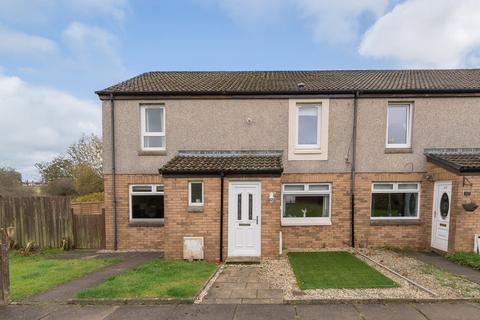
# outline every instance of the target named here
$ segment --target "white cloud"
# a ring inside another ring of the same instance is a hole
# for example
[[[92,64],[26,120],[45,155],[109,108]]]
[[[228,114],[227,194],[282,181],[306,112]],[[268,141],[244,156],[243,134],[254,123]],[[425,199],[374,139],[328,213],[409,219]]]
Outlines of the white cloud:
[[[394,7],[392,11],[380,18],[365,34],[359,48],[360,54],[370,57],[392,59],[410,67],[465,67],[478,65],[480,58],[479,52],[480,48],[480,20],[478,16],[480,12],[480,0],[409,0]]]
[[[0,27],[0,54],[17,55],[26,55],[30,56],[47,55],[57,52],[57,47],[54,41],[40,36],[32,35],[16,31],[10,30]]]
[[[1,149],[0,166],[10,166],[18,169],[24,174],[24,178],[31,179],[37,175],[33,166],[35,162],[50,160],[57,154],[63,152],[67,146],[79,138],[83,132],[100,134],[101,130],[101,110],[97,103],[91,101],[79,99],[69,94],[55,89],[28,84],[17,77],[0,75],[0,115],[0,151]]]
[[[123,20],[126,14],[129,10],[129,0],[34,0],[0,0],[0,19],[12,23],[23,25],[32,25],[45,24],[54,19],[63,18],[69,15],[89,17],[96,16],[112,17],[117,20]]]
[[[98,69],[98,71],[112,72],[113,69],[116,74],[124,73],[126,69],[120,56],[118,48],[119,44],[116,36],[103,28],[93,26],[78,22],[73,22],[63,31],[63,38],[71,50],[71,61],[73,65],[81,65],[93,69]]]
[[[313,32],[314,39],[321,41],[326,40],[333,43],[342,43],[355,40],[359,32],[361,15],[370,15],[377,18],[383,14],[388,4],[388,0],[338,0],[334,1],[326,0],[294,0],[299,8],[302,10],[303,14],[308,20]]]

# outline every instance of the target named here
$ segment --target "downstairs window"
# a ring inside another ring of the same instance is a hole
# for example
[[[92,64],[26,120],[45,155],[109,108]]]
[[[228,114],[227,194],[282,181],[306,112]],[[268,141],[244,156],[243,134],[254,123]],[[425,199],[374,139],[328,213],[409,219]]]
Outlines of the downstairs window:
[[[164,222],[164,189],[163,185],[131,185],[129,188],[129,217],[131,222]]]
[[[418,219],[419,215],[419,183],[373,183],[372,188],[371,215],[371,219]]]
[[[282,207],[282,225],[320,225],[331,224],[330,218],[331,194],[331,188],[330,184],[283,184]]]

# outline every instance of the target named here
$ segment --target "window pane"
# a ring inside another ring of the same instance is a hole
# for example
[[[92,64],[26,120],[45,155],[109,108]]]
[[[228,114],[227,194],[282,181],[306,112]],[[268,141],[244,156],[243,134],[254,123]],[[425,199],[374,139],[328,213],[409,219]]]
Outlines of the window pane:
[[[391,105],[388,109],[388,144],[406,144],[407,142],[408,113],[409,107],[408,105]]]
[[[304,191],[304,185],[285,185],[284,188],[285,191]]]
[[[145,111],[145,131],[148,132],[163,132],[163,115],[164,109],[160,108],[146,108]]]
[[[151,186],[132,186],[132,192],[151,192]]]
[[[393,184],[374,184],[374,190],[393,190]]]
[[[190,198],[191,203],[203,203],[202,194],[202,183],[193,183],[195,182],[191,183],[191,200]]]
[[[329,189],[329,185],[309,185],[309,191],[328,191]]]
[[[161,148],[165,146],[165,137],[163,136],[145,136],[144,139],[144,147],[147,148]]]
[[[304,217],[308,218],[319,217],[329,217],[329,195],[284,195],[284,209],[283,216],[287,218],[290,217]]]
[[[318,144],[318,112],[319,110],[317,106],[311,107],[303,106],[299,107],[298,114],[298,144],[302,145],[304,144],[306,145],[313,144],[311,145]]]
[[[242,195],[240,192],[237,196],[238,200],[237,198],[237,220],[242,220]]]
[[[164,186],[157,186],[156,189],[157,192],[164,192]]]
[[[164,195],[131,195],[132,203],[132,219],[164,219]]]
[[[253,195],[251,194],[249,194],[249,220],[252,220],[253,218]]]
[[[372,196],[372,208],[371,217],[416,217],[418,213],[418,193],[373,193]]]
[[[404,190],[405,189],[415,190],[418,189],[418,185],[414,183],[415,184],[400,184],[398,185],[398,189]]]

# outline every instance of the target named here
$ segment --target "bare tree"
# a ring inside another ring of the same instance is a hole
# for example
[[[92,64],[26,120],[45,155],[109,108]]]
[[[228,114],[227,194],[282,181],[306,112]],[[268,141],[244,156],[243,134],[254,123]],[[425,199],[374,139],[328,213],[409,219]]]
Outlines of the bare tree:
[[[93,134],[87,135],[83,134],[81,138],[75,143],[69,146],[67,152],[67,156],[72,162],[76,166],[80,165],[87,166],[91,168],[95,171],[98,176],[102,176],[103,173],[102,168],[102,160],[103,146],[101,138]]]

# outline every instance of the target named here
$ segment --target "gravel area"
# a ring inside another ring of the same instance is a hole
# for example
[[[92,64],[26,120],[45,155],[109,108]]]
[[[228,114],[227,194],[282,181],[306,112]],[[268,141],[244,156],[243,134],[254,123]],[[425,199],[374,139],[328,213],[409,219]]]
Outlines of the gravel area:
[[[451,299],[480,297],[480,286],[463,278],[444,271],[415,259],[391,251],[378,249],[366,249],[362,253],[388,267],[405,277],[416,282],[434,292],[435,296],[421,289],[370,261],[358,255],[356,256],[371,266],[396,282],[400,287],[396,288],[366,289],[330,289],[302,290],[298,288],[294,274],[286,256],[276,260],[263,261],[261,265],[261,275],[274,288],[283,289],[286,300],[302,300],[329,299],[333,300],[354,299],[422,299]]]

